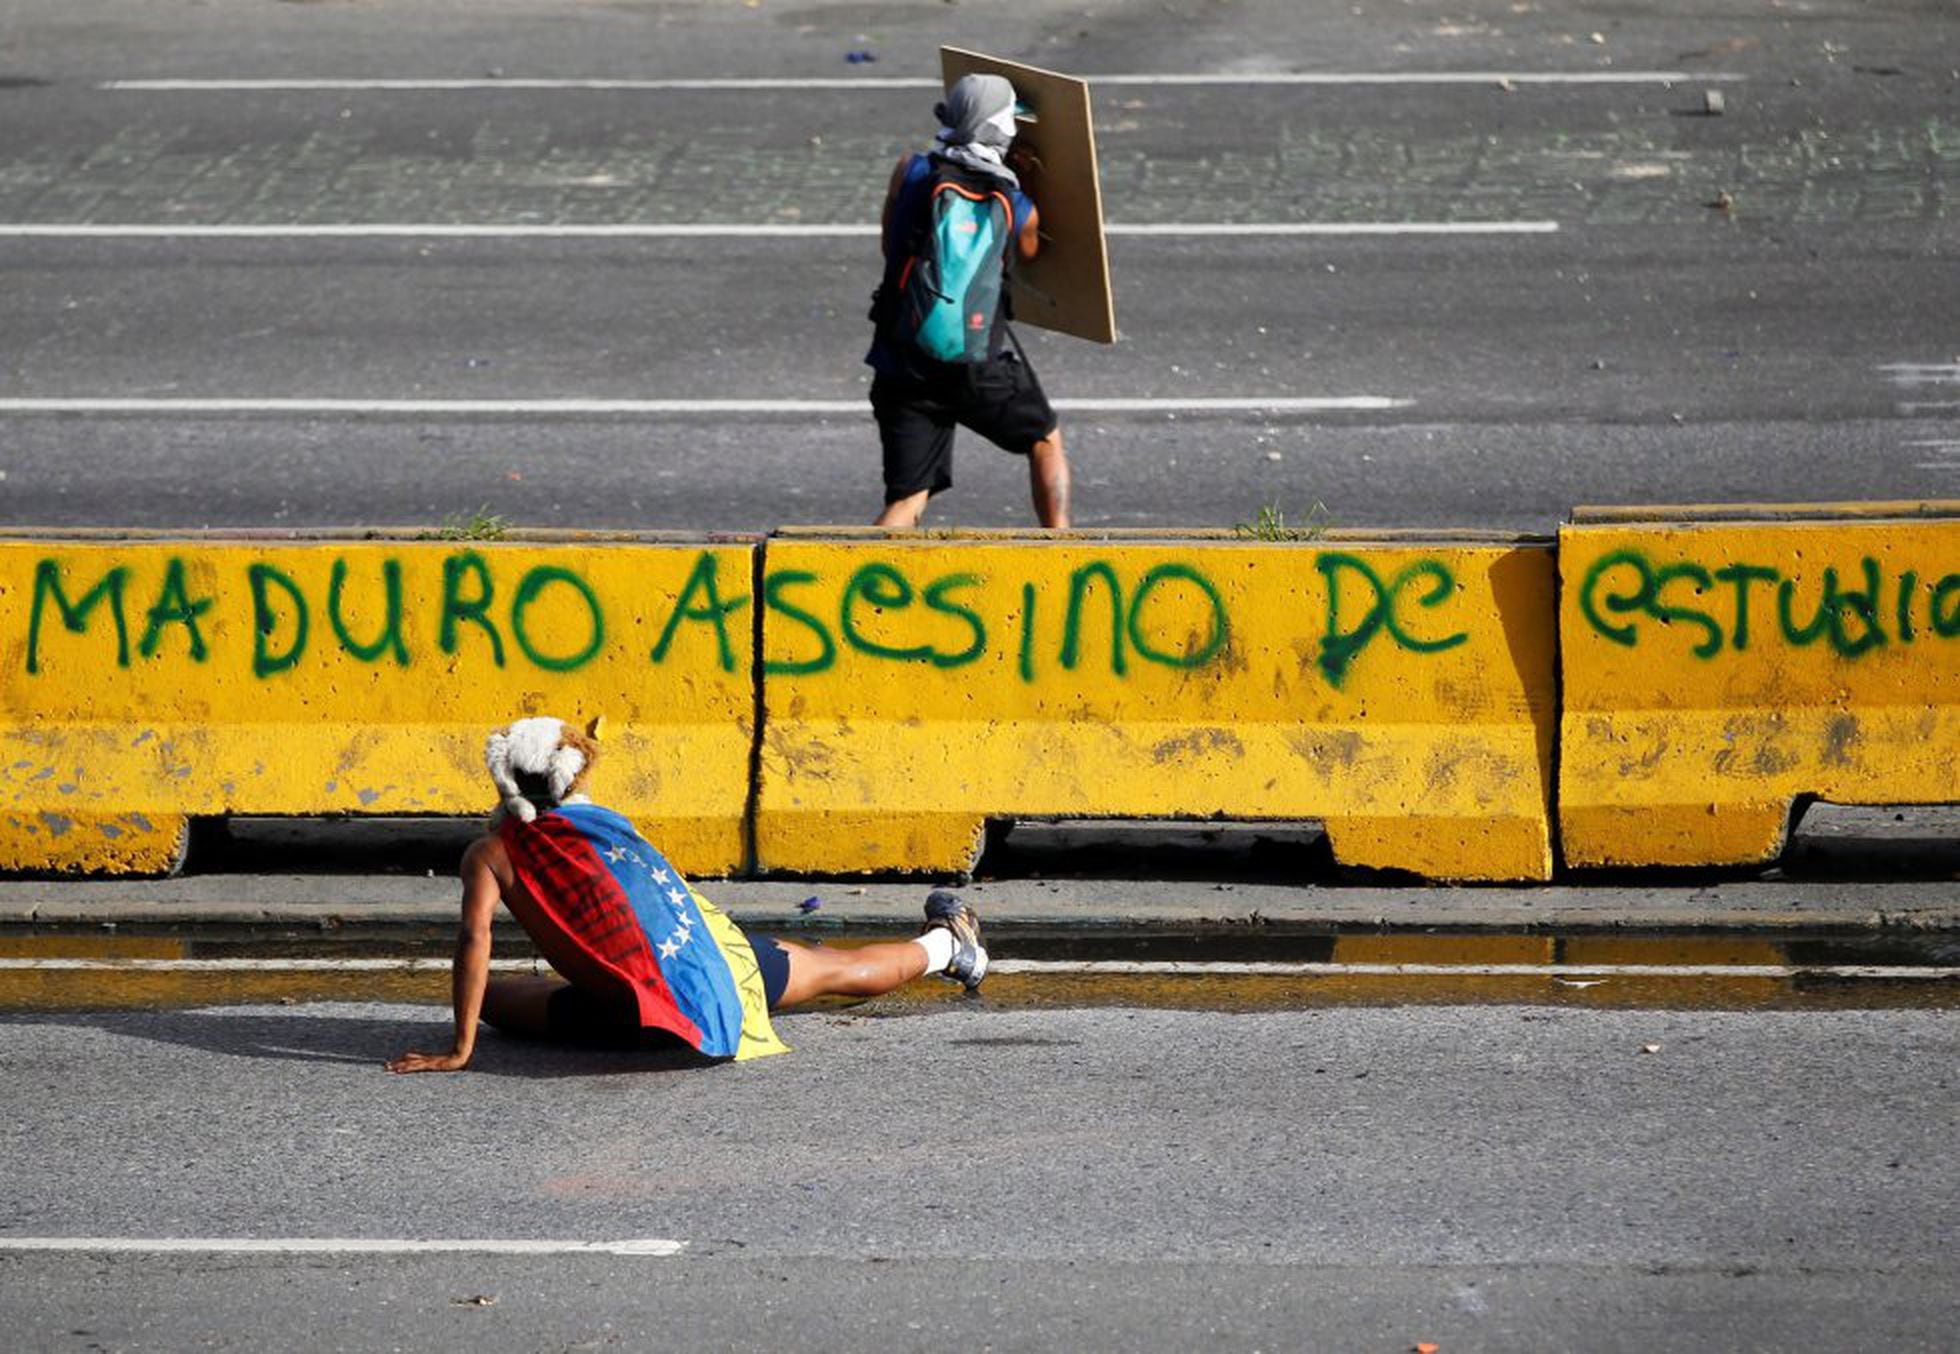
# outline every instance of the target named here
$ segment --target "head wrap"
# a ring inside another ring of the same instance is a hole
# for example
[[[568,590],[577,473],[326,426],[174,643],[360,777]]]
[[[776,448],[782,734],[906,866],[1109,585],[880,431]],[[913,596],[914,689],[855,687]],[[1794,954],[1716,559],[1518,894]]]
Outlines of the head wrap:
[[[1003,153],[1014,140],[1016,95],[1010,80],[998,75],[976,73],[964,76],[954,84],[934,111],[942,126],[936,138],[940,144],[934,157],[1001,181],[1011,188],[1019,188],[1018,177],[1003,163]]]
[[[597,749],[580,731],[556,718],[545,716],[521,719],[490,735],[485,746],[485,764],[502,800],[497,817],[508,815],[527,823],[535,820],[540,805],[524,793],[518,782],[519,775],[543,781],[548,797],[545,808],[568,801],[583,783]]]

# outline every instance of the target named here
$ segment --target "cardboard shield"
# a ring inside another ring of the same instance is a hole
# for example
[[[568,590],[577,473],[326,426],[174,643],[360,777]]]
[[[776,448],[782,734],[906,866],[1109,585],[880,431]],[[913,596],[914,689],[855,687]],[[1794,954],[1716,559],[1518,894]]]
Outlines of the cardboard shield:
[[[1018,97],[1016,145],[1031,154],[1021,185],[1038,207],[1041,247],[1036,259],[1016,261],[1012,284],[1013,315],[1017,321],[1101,343],[1114,343],[1116,336],[1089,87],[1084,80],[957,48],[941,47],[942,73],[946,87],[970,73],[998,74],[1010,80]]]

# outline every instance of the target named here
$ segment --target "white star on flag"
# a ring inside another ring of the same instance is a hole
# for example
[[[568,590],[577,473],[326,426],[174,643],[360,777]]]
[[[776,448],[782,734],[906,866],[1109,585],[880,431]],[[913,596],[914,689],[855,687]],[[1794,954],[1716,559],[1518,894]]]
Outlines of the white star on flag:
[[[668,871],[661,869],[655,869],[651,871],[652,878],[655,882],[663,885],[671,882],[671,876]]]
[[[617,863],[624,859],[627,854],[626,848],[615,845],[606,851],[605,855],[610,862]]]
[[[665,891],[671,903],[680,908],[685,902],[687,896],[684,891],[676,888],[670,888]]]
[[[664,959],[673,958],[682,946],[670,938],[660,943],[658,949],[660,956]]]

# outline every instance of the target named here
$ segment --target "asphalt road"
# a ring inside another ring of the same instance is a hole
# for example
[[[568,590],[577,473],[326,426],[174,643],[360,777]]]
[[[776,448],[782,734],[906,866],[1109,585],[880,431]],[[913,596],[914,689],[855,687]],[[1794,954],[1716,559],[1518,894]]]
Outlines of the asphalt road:
[[[1590,1012],[1495,1007],[1226,1015],[1123,1010],[788,1017],[789,1056],[718,1070],[681,1070],[487,1039],[471,1074],[392,1079],[377,1064],[403,1047],[443,1037],[439,1009],[341,1005],[0,1018],[9,1090],[0,1128],[0,1316],[18,1347],[36,1349],[234,1347],[559,1349],[678,1343],[689,1348],[806,1348],[1165,1348],[1492,1349],[1938,1349],[1948,1347],[1955,1310],[1953,1024],[1946,1012]],[[682,1241],[678,1255],[197,1255],[158,1250],[159,1238]],[[80,1253],[27,1251],[24,1238],[98,1238]]]
[[[864,520],[880,496],[861,356],[876,244],[869,238],[184,237],[181,227],[867,225],[875,216],[886,165],[928,132],[931,91],[878,83],[933,76],[940,42],[969,45],[1091,76],[1200,75],[1201,85],[1106,82],[1096,92],[1107,213],[1114,226],[1233,226],[1237,236],[1114,236],[1119,342],[1113,349],[1030,332],[1034,360],[1064,403],[1083,525],[1232,525],[1272,503],[1297,520],[1320,501],[1336,523],[1548,527],[1574,502],[1953,497],[1960,468],[1960,333],[1954,330],[1960,14],[1934,0],[1712,14],[1700,3],[1379,6],[861,3],[264,5],[21,0],[0,22],[0,522],[49,525],[231,526],[431,523],[484,506],[519,525],[720,528]],[[1030,521],[1020,466],[970,441],[936,522],[997,526]],[[118,80],[492,78],[469,89],[109,88]],[[510,80],[734,77],[854,84],[752,89],[511,87]],[[1271,236],[1260,229],[1299,225],[1516,230],[1520,233]],[[1461,83],[1232,83],[1299,74],[1468,75]],[[1362,401],[1366,407],[1198,412],[1178,402]],[[204,412],[182,400],[317,402],[284,412]],[[681,401],[678,412],[604,414],[576,401]],[[457,410],[455,401],[574,401],[498,415]],[[167,232],[135,239],[84,233],[129,224]],[[776,411],[783,400],[829,402],[825,413]],[[163,401],[132,413],[103,401]]]
[[[1083,525],[1224,525],[1324,502],[1334,523],[1548,527],[1574,502],[1959,497],[1958,14],[1946,0],[1711,8],[1700,0],[1177,3],[413,0],[381,5],[242,0],[10,0],[0,18],[0,523],[91,526],[419,524],[483,507],[523,526],[737,528],[868,519],[879,489],[860,355],[876,250],[868,237],[281,236],[290,227],[868,225],[891,157],[926,135],[931,92],[877,83],[932,76],[942,41],[1092,76],[1111,223],[1238,231],[1112,238],[1120,344],[1027,336],[1067,421]],[[1941,1010],[1763,1012],[1437,1008],[1221,1013],[967,1009],[921,1017],[802,1016],[786,1023],[795,1054],[746,1068],[675,1072],[488,1041],[474,1075],[398,1080],[377,1066],[408,1043],[441,1037],[435,1008],[309,1006],[0,1017],[0,1329],[19,1348],[832,1347],[1498,1349],[1946,1348],[1955,1322],[1953,1021]],[[217,1237],[684,1242],[677,1255],[108,1252],[114,1245]],[[1017,464],[970,442],[936,523],[1028,522]],[[113,81],[487,78],[472,89],[123,88]],[[528,87],[510,81],[746,77],[857,84],[733,89]],[[300,408],[230,413],[184,402],[271,400]],[[1260,83],[1342,73],[1467,79]],[[594,413],[613,400],[678,402],[678,412]],[[192,237],[211,224],[273,227],[265,238]],[[98,1238],[92,1250],[27,1251],[30,1239]],[[491,415],[463,401],[560,402]],[[1273,234],[1304,225],[1391,233]]]

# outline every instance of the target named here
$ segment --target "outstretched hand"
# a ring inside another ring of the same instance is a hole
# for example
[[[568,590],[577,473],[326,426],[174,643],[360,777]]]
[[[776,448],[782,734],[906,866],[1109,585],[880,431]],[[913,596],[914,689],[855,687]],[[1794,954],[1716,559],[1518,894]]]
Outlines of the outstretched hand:
[[[434,1054],[417,1051],[411,1051],[386,1063],[387,1070],[394,1073],[437,1072],[451,1072],[463,1070],[471,1060],[468,1052],[452,1052],[444,1054]]]

